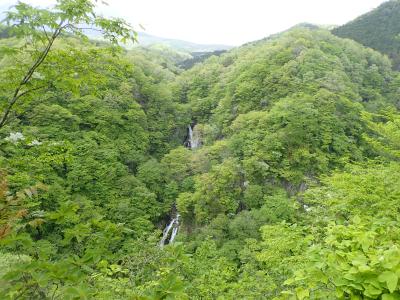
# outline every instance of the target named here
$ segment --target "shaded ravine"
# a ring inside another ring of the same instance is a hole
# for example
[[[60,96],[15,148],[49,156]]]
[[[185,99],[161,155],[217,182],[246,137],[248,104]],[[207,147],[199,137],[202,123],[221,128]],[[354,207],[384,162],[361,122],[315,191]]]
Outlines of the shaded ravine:
[[[179,230],[180,220],[180,215],[178,211],[174,208],[175,213],[173,214],[175,215],[167,225],[163,231],[163,235],[162,238],[159,243],[160,247],[173,243],[177,235]],[[184,143],[184,146],[192,150],[198,148],[200,145],[200,140],[199,136],[194,129],[194,126],[188,125],[188,128],[187,139]]]

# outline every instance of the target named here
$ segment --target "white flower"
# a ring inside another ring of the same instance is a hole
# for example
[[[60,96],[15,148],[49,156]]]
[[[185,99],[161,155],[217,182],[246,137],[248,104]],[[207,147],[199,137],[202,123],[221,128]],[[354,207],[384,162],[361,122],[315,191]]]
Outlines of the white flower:
[[[42,142],[39,142],[39,141],[35,139],[36,140],[34,140],[30,143],[27,145],[32,146],[38,146],[42,144]]]
[[[16,132],[14,133],[10,133],[9,137],[5,138],[6,141],[9,141],[15,144],[20,140],[24,140],[25,138],[21,132]]]

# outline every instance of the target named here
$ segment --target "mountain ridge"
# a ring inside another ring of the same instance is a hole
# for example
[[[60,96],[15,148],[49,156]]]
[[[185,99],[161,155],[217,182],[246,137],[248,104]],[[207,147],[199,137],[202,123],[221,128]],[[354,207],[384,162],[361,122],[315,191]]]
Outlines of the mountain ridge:
[[[392,0],[383,3],[378,7],[363,15],[341,26],[335,28],[331,31],[335,35],[344,38],[349,38],[389,56],[392,59],[394,68],[400,71],[400,0]]]
[[[138,32],[138,46],[148,46],[160,44],[168,46],[174,49],[189,52],[210,52],[224,50],[228,50],[234,48],[234,46],[221,44],[204,44],[192,42],[184,40],[171,38],[161,37],[144,32]]]

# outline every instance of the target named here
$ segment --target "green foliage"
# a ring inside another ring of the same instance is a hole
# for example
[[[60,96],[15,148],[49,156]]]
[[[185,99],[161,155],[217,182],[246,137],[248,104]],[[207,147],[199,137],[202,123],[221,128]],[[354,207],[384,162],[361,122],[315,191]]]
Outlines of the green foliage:
[[[339,37],[349,38],[353,39],[368,47],[370,47],[386,54],[393,59],[393,65],[397,70],[400,66],[400,39],[399,41],[400,26],[398,22],[400,15],[400,4],[398,0],[391,0],[382,4],[377,8],[368,13],[363,15],[352,21],[342,26],[336,28],[331,31]]]
[[[319,215],[319,225],[311,229],[317,241],[306,251],[307,264],[296,271],[294,276],[287,280],[285,284],[297,286],[312,299],[324,298],[329,299],[396,299],[398,295],[397,280],[399,255],[398,224],[397,203],[399,198],[398,169],[398,162],[389,164],[375,164],[359,166],[351,166],[347,172],[337,173],[330,177],[324,178],[323,182],[325,186],[311,189],[305,193],[304,200],[312,207],[306,219],[312,219]]]
[[[268,112],[252,112],[238,117],[234,122],[231,128],[233,133],[231,141],[239,157],[243,157],[243,163],[246,174],[251,181],[260,182],[269,177],[277,177],[293,184],[299,184],[306,177],[313,177],[318,174],[324,173],[335,164],[339,164],[347,159],[358,159],[361,155],[357,141],[361,129],[361,125],[357,118],[359,107],[346,99],[338,98],[325,90],[321,91],[313,97],[305,96],[299,96],[293,99],[284,99],[280,101]],[[347,120],[338,116],[352,111],[353,116]]]
[[[196,178],[196,184],[195,182],[196,192],[192,195],[193,201],[194,211],[196,215],[196,221],[201,222],[207,222],[220,213],[227,213],[234,214],[239,207],[242,191],[241,185],[242,187],[241,175],[237,163],[233,160],[226,160],[223,164],[213,167],[210,173],[203,174]],[[181,207],[185,210],[188,208]]]
[[[400,157],[400,130],[399,132],[400,124],[400,120],[398,115],[394,114],[390,114],[386,116],[374,115],[365,113],[364,117],[371,132],[369,134],[365,134],[364,138],[370,143],[374,150],[378,152],[381,157],[386,157],[390,160],[393,159],[398,160]],[[377,120],[379,121],[374,121],[374,119],[379,119]],[[384,119],[381,122],[380,119]]]
[[[399,164],[394,162],[389,164],[372,163],[349,167],[346,172],[335,173],[331,176],[322,178],[323,186],[314,188],[303,195],[303,201],[312,208],[312,212],[317,214],[323,212],[332,219],[349,220],[353,215],[358,215],[396,218],[399,205],[398,201],[400,194],[400,186],[398,182]]]
[[[182,54],[159,48],[126,50],[111,48],[105,43],[87,41],[78,27],[85,23],[99,27],[112,42],[119,42],[118,36],[131,37],[128,24],[121,20],[107,20],[92,14],[93,3],[85,0],[60,0],[56,10],[42,10],[20,3],[7,17],[16,22],[26,15],[28,22],[18,25],[13,35],[1,40],[0,103],[6,108],[12,92],[48,43],[47,30],[56,30],[63,18],[65,32],[50,43],[51,49],[18,92],[30,91],[17,99],[0,130],[0,299],[395,299],[399,298],[399,242],[398,217],[400,193],[399,176],[399,116],[396,108],[400,83],[399,74],[391,70],[389,60],[376,52],[312,26],[302,26],[262,41],[251,43],[218,56],[214,56],[184,72],[176,65]],[[173,244],[159,246],[161,229],[179,214],[178,236]],[[189,123],[200,145],[193,149],[187,149]],[[20,37],[31,35],[33,43],[25,44]]]
[[[307,29],[299,28],[281,34],[267,40],[253,43],[233,50],[219,57],[214,57],[182,74],[181,87],[177,95],[182,101],[191,103],[193,118],[203,123],[209,122],[216,123],[219,130],[223,132],[238,115],[253,111],[268,110],[276,102],[283,98],[293,98],[292,95],[304,94],[313,95],[321,89],[325,89],[335,94],[356,102],[361,102],[370,109],[375,109],[395,99],[384,99],[388,88],[393,79],[391,73],[389,60],[378,53],[360,46],[354,42],[337,38],[326,31],[318,29]]]
[[[90,0],[59,0],[52,10],[40,9],[24,3],[20,2],[6,13],[6,18],[1,22],[12,28],[10,34],[26,42],[22,48],[16,47],[7,51],[12,63],[3,73],[8,76],[3,77],[0,87],[0,96],[4,101],[0,107],[2,109],[0,123],[0,128],[5,125],[14,109],[14,106],[19,104],[21,98],[27,98],[29,102],[37,91],[51,86],[54,77],[43,73],[50,64],[52,70],[57,69],[57,62],[61,61],[65,53],[58,54],[51,51],[56,40],[61,34],[65,34],[82,38],[86,37],[83,32],[85,25],[98,29],[112,44],[118,44],[119,39],[135,41],[136,34],[129,25],[123,19],[109,19],[96,15],[94,3]],[[27,51],[21,51],[27,47]],[[70,55],[75,53],[71,50]]]
[[[305,283],[307,288],[312,289],[312,298],[327,298],[346,299],[350,298],[357,299],[396,299],[400,296],[398,281],[398,276],[400,260],[398,222],[387,219],[373,220],[367,218],[363,220],[357,216],[347,225],[330,224],[326,230],[326,235],[322,244],[312,247],[307,254],[311,262],[311,266],[306,269],[296,272],[295,280]]]

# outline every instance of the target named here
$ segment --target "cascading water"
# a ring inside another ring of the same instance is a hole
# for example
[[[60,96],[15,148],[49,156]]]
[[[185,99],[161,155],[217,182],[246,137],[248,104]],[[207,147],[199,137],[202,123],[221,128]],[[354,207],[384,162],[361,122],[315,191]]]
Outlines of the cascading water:
[[[180,216],[178,212],[176,212],[176,215],[164,229],[162,238],[159,244],[161,248],[167,244],[172,244],[175,239],[179,229],[179,220]],[[187,139],[184,144],[186,147],[193,150],[200,146],[200,137],[197,131],[193,129],[191,125],[188,125],[188,134]]]
[[[160,242],[160,247],[162,247],[166,244],[168,243],[169,244],[173,243],[174,240],[178,232],[179,226],[179,220],[180,216],[178,212],[176,216],[176,217],[171,220],[171,221],[166,227],[163,232],[163,236]]]
[[[171,237],[169,243],[172,243],[174,240],[178,232],[179,226],[179,219],[180,215],[178,213],[175,219],[174,218],[175,222],[174,223],[175,225],[172,230]]]
[[[199,147],[200,145],[200,139],[198,131],[190,125],[188,125],[188,140],[187,147],[191,149],[195,149]]]

